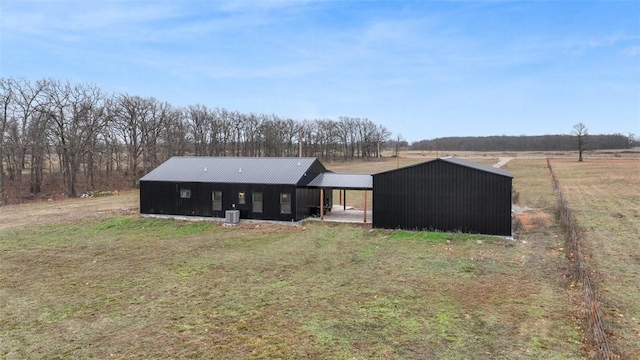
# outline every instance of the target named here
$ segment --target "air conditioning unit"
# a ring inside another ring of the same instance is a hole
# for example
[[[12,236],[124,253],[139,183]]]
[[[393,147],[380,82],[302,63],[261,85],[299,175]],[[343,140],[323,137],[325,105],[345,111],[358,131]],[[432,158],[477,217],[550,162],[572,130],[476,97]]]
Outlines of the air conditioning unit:
[[[240,214],[239,210],[228,210],[226,211],[225,212],[225,223],[230,224],[236,224],[239,222],[240,218]]]

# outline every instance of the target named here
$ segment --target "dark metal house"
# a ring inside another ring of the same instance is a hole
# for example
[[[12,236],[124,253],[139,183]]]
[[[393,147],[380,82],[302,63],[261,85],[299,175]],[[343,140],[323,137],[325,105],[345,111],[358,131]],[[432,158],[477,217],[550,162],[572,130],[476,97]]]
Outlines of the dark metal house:
[[[142,214],[159,214],[213,217],[224,218],[226,210],[240,210],[240,218],[287,221],[299,221],[317,212],[320,204],[320,190],[306,187],[317,175],[328,171],[316,158],[249,158],[227,157],[173,157],[140,179],[140,210]]]
[[[373,227],[394,229],[456,231],[485,234],[510,236],[512,219],[511,206],[512,175],[508,171],[452,157],[446,157],[373,175]]]

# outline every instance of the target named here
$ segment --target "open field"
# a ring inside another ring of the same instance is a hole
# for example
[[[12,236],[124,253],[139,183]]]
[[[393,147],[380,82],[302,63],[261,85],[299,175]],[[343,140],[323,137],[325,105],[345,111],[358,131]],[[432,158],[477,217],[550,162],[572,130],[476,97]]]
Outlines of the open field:
[[[447,151],[427,151],[411,150],[409,151],[401,151],[401,158],[433,158],[445,156],[456,156],[471,159],[510,157],[525,158],[553,158],[562,157],[578,159],[578,151]],[[589,150],[584,152],[585,158],[636,158],[640,158],[640,147],[625,149]],[[383,157],[391,157],[392,153],[388,151],[383,153]]]
[[[299,227],[249,223],[227,228],[217,223],[196,223],[142,218],[128,212],[137,205],[135,193],[104,198],[80,199],[62,202],[47,202],[0,208],[0,224],[13,223],[0,229],[0,357],[10,358],[106,358],[312,358],[459,359],[492,358],[535,359],[543,358],[574,359],[584,357],[577,292],[562,275],[566,272],[562,240],[550,216],[549,205],[553,201],[546,168],[533,160],[514,160],[507,169],[515,173],[522,203],[542,220],[528,222],[515,241],[469,235],[370,230],[364,227],[311,222]],[[33,214],[33,222],[18,220]]]
[[[588,158],[582,163],[565,159],[553,159],[551,163],[559,179],[561,188],[574,213],[579,226],[584,230],[585,248],[589,264],[595,271],[595,276],[602,299],[602,306],[605,317],[605,324],[612,335],[613,344],[618,347],[627,359],[640,359],[640,159],[600,159]]]
[[[340,173],[353,173],[372,174],[401,167],[407,166],[435,159],[438,157],[434,152],[406,152],[399,158],[385,157],[377,159],[376,158],[364,161],[330,162],[325,162],[325,166],[332,171]],[[487,165],[494,165],[498,160],[500,156],[493,156],[481,155],[473,153],[468,156],[459,155],[460,157],[469,159],[473,161]]]
[[[111,196],[44,201],[39,202],[5,206],[0,208],[0,231],[10,228],[27,227],[31,225],[38,225],[80,221],[95,218],[118,214],[139,213],[139,195],[138,191],[127,191]]]

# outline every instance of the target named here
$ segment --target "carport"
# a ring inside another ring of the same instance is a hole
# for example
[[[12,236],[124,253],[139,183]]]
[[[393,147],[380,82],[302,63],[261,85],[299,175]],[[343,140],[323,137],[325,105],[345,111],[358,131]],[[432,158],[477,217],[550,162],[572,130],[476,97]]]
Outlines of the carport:
[[[324,220],[325,212],[332,210],[326,208],[325,193],[327,190],[331,192],[335,189],[340,190],[340,201],[343,205],[343,211],[347,211],[346,200],[346,190],[364,190],[364,199],[363,222],[367,223],[367,194],[369,190],[373,191],[373,177],[369,174],[349,174],[321,173],[316,176],[308,185],[309,188],[315,188],[320,189],[320,210],[319,212],[320,220]]]

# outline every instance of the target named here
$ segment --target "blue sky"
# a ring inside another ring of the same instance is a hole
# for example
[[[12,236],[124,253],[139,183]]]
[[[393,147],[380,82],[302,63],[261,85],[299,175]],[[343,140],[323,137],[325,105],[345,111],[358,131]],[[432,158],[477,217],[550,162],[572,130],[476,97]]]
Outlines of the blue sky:
[[[178,105],[201,104],[246,112],[274,114],[299,120],[345,116],[367,118],[410,141],[446,136],[569,134],[573,125],[583,121],[592,133],[640,133],[640,1],[546,1],[524,2],[502,1],[299,1],[277,0],[247,1],[31,1],[3,0],[0,4],[0,77],[52,78],[99,85],[104,91],[153,97]]]

